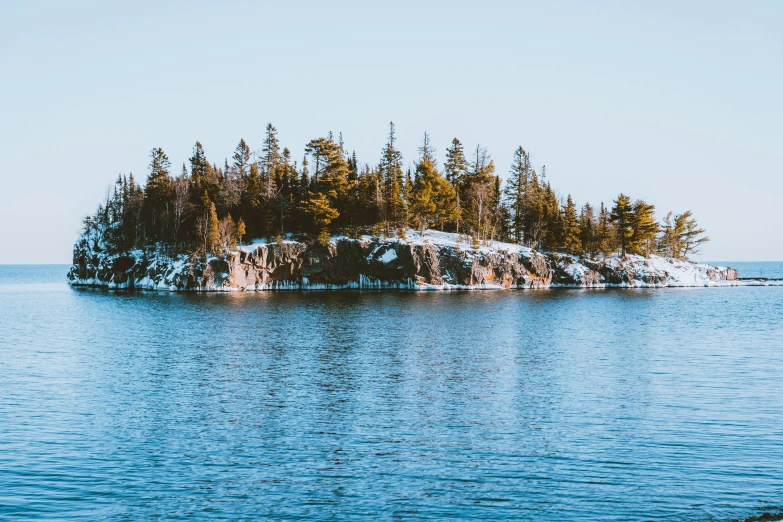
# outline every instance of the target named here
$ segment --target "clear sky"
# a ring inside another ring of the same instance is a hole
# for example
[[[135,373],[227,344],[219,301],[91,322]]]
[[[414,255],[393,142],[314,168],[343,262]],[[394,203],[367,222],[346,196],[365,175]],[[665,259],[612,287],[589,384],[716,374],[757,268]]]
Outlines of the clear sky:
[[[395,121],[406,163],[413,161],[424,130],[430,132],[440,158],[455,135],[468,147],[486,146],[504,177],[518,144],[527,148],[536,167],[546,164],[549,178],[562,196],[571,193],[577,203],[610,201],[621,191],[656,205],[657,215],[691,209],[710,235],[701,260],[783,260],[783,212],[779,211],[783,181],[783,2],[660,1],[656,2],[489,2],[181,2],[28,2],[0,1],[0,263],[68,263],[82,217],[91,213],[119,172],[146,178],[150,148],[161,146],[177,166],[188,158],[195,140],[203,142],[209,160],[222,164],[242,137],[254,148],[260,147],[264,125],[270,121],[278,128],[280,140],[299,160],[308,139],[342,131],[348,149],[355,149],[361,163],[377,163],[390,120]]]

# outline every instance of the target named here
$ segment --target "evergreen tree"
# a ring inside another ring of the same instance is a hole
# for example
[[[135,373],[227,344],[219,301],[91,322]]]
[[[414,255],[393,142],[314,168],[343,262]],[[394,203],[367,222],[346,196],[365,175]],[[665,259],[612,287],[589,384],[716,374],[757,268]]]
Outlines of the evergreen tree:
[[[432,186],[429,182],[421,180],[417,180],[412,190],[410,201],[410,208],[415,222],[419,225],[420,233],[422,237],[430,222],[435,219],[437,209],[432,192]]]
[[[658,250],[661,255],[678,259],[688,259],[688,254],[698,253],[699,246],[710,239],[704,235],[705,231],[699,228],[695,219],[690,210],[683,213],[676,215],[672,222],[672,214],[670,211],[665,218],[660,239],[658,245]]]
[[[277,137],[277,129],[269,122],[265,129],[265,137],[262,149],[262,159],[260,171],[264,184],[264,194],[267,199],[272,199],[276,191],[276,185],[275,181],[282,158],[279,143]]]
[[[422,145],[419,149],[419,159],[416,164],[414,182],[410,178],[410,173],[408,176],[410,187],[408,191],[410,211],[421,232],[422,237],[428,225],[438,219],[439,202],[443,203],[444,199],[448,197],[448,185],[438,171],[434,155],[435,151],[431,144],[428,133],[425,132]],[[441,194],[444,190],[447,194]]]
[[[597,250],[601,252],[605,258],[607,254],[608,254],[616,250],[616,240],[617,234],[612,224],[611,213],[602,201],[600,207],[596,243]]]
[[[593,207],[589,203],[585,203],[580,211],[579,220],[579,237],[583,253],[591,257],[595,255],[599,251],[598,240],[598,235],[596,219]]]
[[[711,240],[705,234],[705,230],[699,227],[696,220],[693,216],[690,210],[676,216],[675,222],[678,223],[678,235],[682,248],[680,257],[687,260],[689,254],[698,254],[702,244]],[[680,228],[684,228],[684,232],[679,232]],[[684,227],[681,226],[680,223],[684,223]]]
[[[514,241],[521,244],[524,237],[524,220],[526,196],[527,187],[530,180],[532,169],[528,154],[521,146],[515,151],[509,177],[507,181],[505,193],[507,209],[509,214],[508,227],[509,231]]]
[[[606,255],[619,249],[622,254],[659,254],[676,258],[686,258],[709,240],[689,211],[676,215],[668,214],[660,224],[655,221],[654,206],[620,193],[610,212],[602,203],[598,213],[587,203],[578,212],[570,195],[560,201],[542,166],[539,178],[522,146],[517,148],[505,191],[488,152],[478,145],[471,162],[467,164],[461,142],[455,138],[448,149],[443,173],[439,169],[429,134],[425,132],[413,170],[403,173],[401,152],[397,148],[393,122],[377,168],[360,167],[355,152],[348,154],[342,139],[329,135],[309,141],[300,170],[287,148],[280,149],[274,126],[268,124],[260,160],[253,162],[250,146],[241,139],[231,158],[220,167],[208,163],[201,143],[196,141],[190,160],[190,173],[184,163],[179,177],[171,178],[168,156],[158,147],[152,151],[146,187],[137,184],[132,174],[118,177],[94,216],[85,219],[85,233],[100,235],[109,250],[126,250],[159,241],[177,250],[190,247],[205,254],[225,252],[245,237],[281,237],[286,230],[307,233],[325,245],[332,230],[356,237],[362,233],[380,234],[382,223],[388,235],[395,230],[403,238],[409,221],[424,234],[429,227],[470,232],[477,246],[483,241],[508,238],[538,249],[591,256],[599,252]]]
[[[154,148],[151,153],[151,159],[149,167],[150,172],[147,181],[144,193],[144,204],[147,227],[146,231],[150,239],[155,240],[164,239],[166,216],[171,195],[172,180],[169,175],[170,162],[167,156],[161,148]]]
[[[382,156],[379,166],[379,170],[383,179],[385,208],[384,215],[385,227],[388,235],[392,228],[401,228],[405,226],[406,205],[404,195],[404,183],[402,168],[402,153],[396,149],[395,123],[390,122],[388,140],[382,151]]]
[[[569,193],[567,201],[562,210],[562,246],[564,251],[571,254],[580,254],[582,250],[582,246],[579,231],[580,233],[579,223],[577,217],[576,208]]]
[[[305,154],[302,161],[302,168],[300,174],[300,179],[299,184],[300,194],[303,195],[310,187],[310,179],[309,175],[307,155]]]
[[[630,242],[627,247],[631,253],[640,254],[647,256],[655,250],[655,242],[659,227],[654,217],[654,207],[641,200],[637,200],[634,204],[631,219],[632,233]]]
[[[317,193],[305,203],[304,211],[311,216],[314,225],[317,233],[317,239],[320,244],[324,246],[328,245],[330,240],[329,232],[328,228],[332,221],[339,216],[338,211],[333,208],[324,194]]]
[[[543,249],[549,251],[554,251],[559,249],[563,244],[563,217],[558,199],[550,183],[544,182],[541,194],[541,209],[543,216],[543,226],[541,232],[541,244]]]
[[[468,172],[468,165],[464,153],[464,149],[460,141],[456,137],[452,141],[451,145],[446,152],[446,161],[444,165],[444,171],[449,182],[453,185],[459,185],[461,178]]]
[[[214,251],[218,244],[219,240],[219,221],[214,203],[210,202],[209,211],[209,225],[207,239],[207,249],[210,251]]]
[[[251,163],[251,151],[244,139],[241,139],[233,155],[233,162],[232,167],[239,177],[243,179],[248,177]]]
[[[523,237],[527,245],[536,248],[540,247],[545,228],[547,215],[544,197],[544,191],[540,183],[536,172],[533,171],[525,192],[523,205],[524,211],[522,219],[523,229]]]
[[[621,255],[624,257],[632,241],[634,229],[633,228],[634,224],[633,217],[633,208],[629,197],[621,193],[615,201],[610,216],[610,220],[615,226],[616,236],[621,250]]]
[[[449,221],[453,221],[456,233],[459,233],[460,224],[462,212],[462,207],[465,201],[463,196],[464,190],[464,178],[467,173],[468,169],[463,147],[460,141],[455,137],[446,152],[446,161],[444,165],[444,170],[446,178],[453,188],[454,198],[454,207],[453,216]]]
[[[201,188],[203,187],[207,179],[210,166],[206,158],[202,144],[198,140],[194,146],[192,155],[189,160],[191,165],[191,177],[192,181],[196,187]]]

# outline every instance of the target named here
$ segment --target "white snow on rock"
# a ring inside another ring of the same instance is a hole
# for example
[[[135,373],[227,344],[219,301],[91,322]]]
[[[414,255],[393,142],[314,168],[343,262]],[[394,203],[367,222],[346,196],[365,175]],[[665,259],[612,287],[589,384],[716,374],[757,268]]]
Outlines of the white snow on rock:
[[[475,284],[461,284],[446,271],[440,279],[428,281],[418,275],[414,278],[406,276],[396,280],[383,280],[359,273],[355,279],[342,284],[311,283],[306,276],[295,280],[245,280],[243,274],[238,281],[231,263],[269,244],[262,240],[250,241],[225,258],[211,256],[208,260],[185,254],[171,256],[161,247],[112,254],[104,243],[104,235],[94,230],[78,239],[76,247],[82,265],[74,264],[69,275],[69,283],[75,286],[100,286],[112,289],[127,288],[174,291],[185,289],[216,291],[314,289],[385,289],[389,288],[422,290],[493,289],[509,288],[509,282],[488,277]],[[735,272],[727,267],[700,264],[653,255],[648,258],[636,255],[612,256],[602,259],[581,259],[573,255],[539,254],[529,247],[494,241],[485,242],[476,248],[468,236],[431,230],[427,230],[423,235],[414,230],[406,230],[404,238],[367,236],[357,239],[335,236],[332,241],[358,241],[371,252],[366,256],[367,268],[371,268],[373,263],[387,264],[392,271],[401,245],[434,245],[441,255],[464,260],[464,266],[470,269],[485,260],[485,256],[501,254],[530,263],[542,263],[552,269],[554,279],[535,287],[619,287],[623,288],[773,285],[782,285],[783,281],[763,281],[737,280]],[[282,243],[297,243],[289,234]],[[203,276],[208,270],[212,270],[210,280]]]
[[[397,259],[397,255],[396,251],[392,248],[388,248],[379,259],[380,263],[388,264]]]

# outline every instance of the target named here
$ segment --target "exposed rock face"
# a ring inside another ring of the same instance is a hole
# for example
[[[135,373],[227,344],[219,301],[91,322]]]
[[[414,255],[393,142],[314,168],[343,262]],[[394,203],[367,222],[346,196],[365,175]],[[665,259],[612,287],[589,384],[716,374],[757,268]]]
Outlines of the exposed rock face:
[[[119,254],[109,253],[98,240],[81,237],[74,248],[74,263],[68,275],[71,284],[115,288],[132,288],[178,290],[250,290],[368,288],[448,289],[465,288],[544,288],[552,286],[699,286],[736,281],[737,275],[733,269],[653,257],[628,256],[623,259],[613,257],[602,260],[580,259],[571,255],[543,254],[528,248],[500,243],[473,249],[444,233],[433,233],[432,242],[415,238],[411,240],[368,238],[361,240],[341,238],[325,247],[298,242],[264,244],[236,251],[224,257],[206,260],[202,257],[184,255],[170,256],[160,251],[135,251]]]

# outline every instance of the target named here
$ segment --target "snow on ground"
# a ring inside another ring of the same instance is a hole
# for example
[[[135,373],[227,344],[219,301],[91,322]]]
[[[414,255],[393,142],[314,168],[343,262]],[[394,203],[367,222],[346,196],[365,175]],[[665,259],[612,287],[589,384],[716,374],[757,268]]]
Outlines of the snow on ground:
[[[727,267],[699,264],[652,255],[648,258],[631,254],[623,259],[613,256],[591,262],[571,255],[557,254],[555,258],[559,269],[567,274],[572,283],[553,282],[551,286],[578,287],[589,286],[593,287],[724,286],[781,286],[783,281],[725,280]],[[153,290],[177,290],[195,260],[189,255],[168,256],[160,249],[146,251],[135,250],[121,254],[110,254],[105,248],[100,234],[84,235],[85,256],[93,266],[93,272],[109,273],[118,256],[129,257],[137,264],[148,263],[146,273],[133,281],[114,282],[114,273],[105,281],[93,276],[88,279],[71,278],[71,284],[125,288],[132,287]],[[455,248],[466,254],[465,264],[469,264],[485,254],[500,252],[530,257],[534,251],[528,247],[495,241],[487,242],[475,249],[469,236],[427,229],[423,235],[409,228],[404,237],[362,236],[359,241],[377,243],[366,261],[389,264],[397,260],[397,252],[389,243],[402,243],[414,245],[432,244],[438,247]],[[489,288],[502,288],[497,284],[489,281],[477,286],[449,284],[447,278],[442,285],[425,284],[422,280],[410,279],[406,281],[378,281],[359,274],[358,280],[342,285],[320,285],[311,283],[304,277],[301,282],[287,281],[272,281],[246,289],[343,288],[407,288],[423,290]],[[590,267],[602,260],[608,269],[629,282],[610,284],[605,282],[604,273],[596,274]],[[259,239],[241,246],[237,249],[249,253],[270,243],[265,240]],[[288,233],[282,243],[298,243],[294,237]],[[208,290],[237,290],[231,286],[222,285]],[[344,236],[334,236],[331,241],[347,240],[357,241]],[[222,273],[219,277],[226,278],[229,274]]]
[[[275,244],[279,242],[273,241],[270,242],[265,239],[255,239],[248,243],[244,244],[237,247],[238,251],[249,253],[254,252],[258,247],[265,246],[269,244]],[[287,234],[286,238],[281,241],[281,243],[288,244],[294,243],[298,243],[299,241],[292,239],[290,235]]]
[[[414,245],[432,244],[439,247],[450,247],[465,251],[474,250],[473,244],[470,236],[463,235],[429,229],[424,232],[423,237],[418,230],[407,229],[403,239],[395,235],[389,237],[364,235],[360,237],[362,241],[384,240],[388,242],[396,242]],[[478,248],[478,252],[485,254],[493,252],[508,252],[528,256],[533,252],[531,248],[516,244],[496,241],[487,241]],[[331,237],[332,242],[349,239],[342,235]]]
[[[387,237],[383,235],[379,236],[361,235],[360,240],[366,242],[375,241],[396,242],[414,245],[431,244],[440,247],[450,247],[459,249],[464,251],[475,250],[470,236],[429,229],[425,231],[423,237],[418,230],[407,229],[404,238],[394,235]],[[516,244],[497,241],[486,241],[478,248],[478,252],[485,254],[493,252],[505,252],[530,256],[532,249],[528,247]],[[276,241],[269,242],[265,239],[255,239],[237,248],[245,252],[253,252],[258,247],[276,243]],[[344,235],[334,235],[329,239],[333,243],[344,240],[355,240]],[[282,243],[295,243],[299,242],[288,233]],[[382,262],[389,262],[394,259],[390,259]]]

